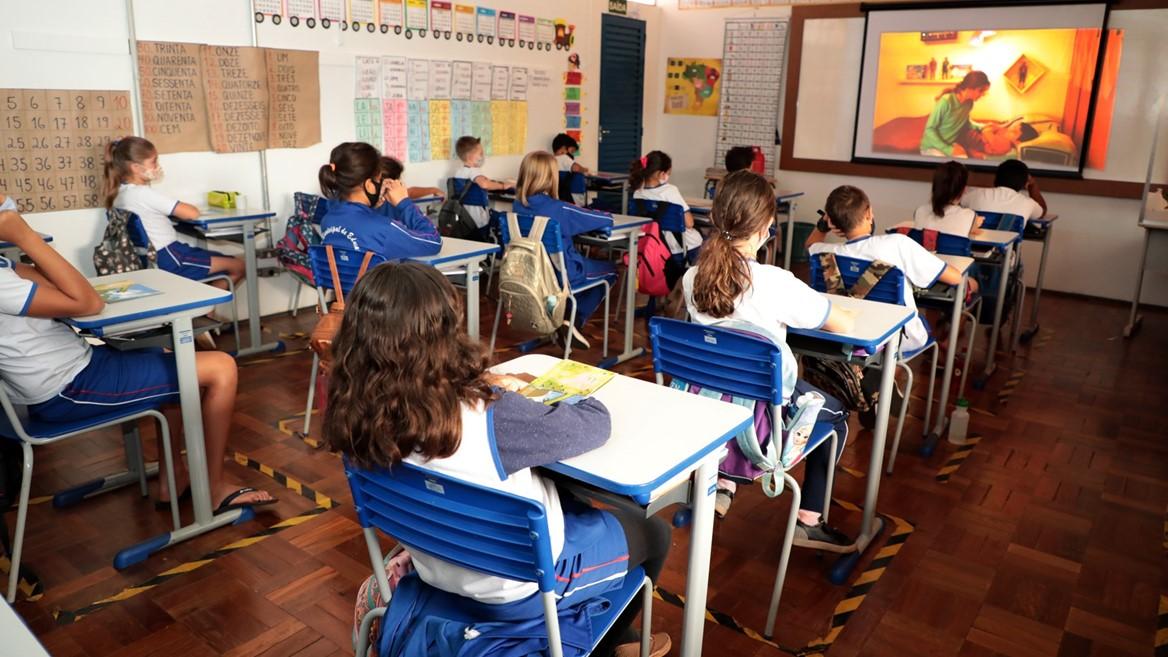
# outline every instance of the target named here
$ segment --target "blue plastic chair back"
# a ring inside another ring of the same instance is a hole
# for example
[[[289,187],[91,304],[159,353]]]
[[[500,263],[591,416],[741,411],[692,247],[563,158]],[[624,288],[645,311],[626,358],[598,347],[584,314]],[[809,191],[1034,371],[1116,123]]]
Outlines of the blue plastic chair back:
[[[348,295],[356,283],[365,252],[342,247],[332,246],[342,293]],[[334,284],[328,260],[327,252],[328,246],[322,244],[309,246],[308,251],[311,260],[313,277],[319,288],[332,289]],[[369,264],[369,270],[387,260],[383,257],[374,253]]]
[[[146,248],[149,244],[149,238],[140,217],[135,213],[130,213],[127,228],[132,245],[139,248]]]
[[[981,211],[975,211],[976,215],[983,218],[982,228],[986,229],[1007,231],[1020,233],[1025,229],[1026,219],[1019,215],[1005,213]]]
[[[542,239],[545,249],[549,256],[554,256],[564,251],[564,241],[558,221],[553,218],[549,218]],[[524,235],[528,235],[534,222],[535,215],[526,215],[517,213],[519,227]],[[500,219],[500,229],[501,245],[505,247],[510,243],[511,239],[505,213]]]
[[[936,244],[936,253],[946,255],[971,256],[972,250],[972,243],[969,237],[964,237],[956,235],[938,232]],[[915,227],[906,234],[919,244],[924,245],[924,231]]]
[[[660,230],[670,232],[682,233],[686,230],[684,217],[685,211],[680,205],[663,201],[656,201],[638,198],[629,198],[628,215],[651,218],[658,222]]]
[[[896,267],[887,272],[869,292],[865,299],[871,301],[900,305],[904,305],[904,286],[905,282],[903,272]],[[835,259],[845,288],[851,289],[871,263],[871,261],[844,256],[836,255]],[[827,292],[823,269],[817,253],[810,256],[810,282],[815,291]]]
[[[546,514],[542,505],[532,500],[449,477],[406,463],[401,463],[390,469],[367,470],[356,466],[345,457],[344,464],[359,522],[365,528],[375,528],[412,548],[448,562],[490,575],[521,581],[536,582],[542,592],[554,590],[555,572]]]
[[[583,173],[570,171],[561,171],[557,173],[559,177],[558,184],[558,189],[560,200],[567,202],[574,202],[573,194],[585,195],[587,186],[586,179]]]
[[[490,202],[487,192],[480,186],[472,180],[452,177],[448,181],[448,195],[452,198],[457,199],[467,185],[471,186],[462,200],[463,206],[490,207]]]
[[[781,351],[779,347],[767,338],[734,329],[703,325],[654,316],[650,321],[650,334],[655,372],[723,393],[776,405],[783,404]]]

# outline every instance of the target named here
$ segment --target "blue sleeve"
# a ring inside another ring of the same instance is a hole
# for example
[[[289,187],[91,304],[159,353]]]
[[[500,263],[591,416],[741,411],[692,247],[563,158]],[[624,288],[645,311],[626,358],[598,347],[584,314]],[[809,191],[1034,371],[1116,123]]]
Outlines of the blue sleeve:
[[[393,257],[412,257],[437,254],[441,249],[441,237],[435,225],[428,220],[418,209],[410,199],[403,199],[395,208],[399,220],[391,222],[387,239],[387,252]]]
[[[558,219],[565,234],[570,236],[597,231],[610,232],[614,222],[612,216],[604,212],[582,208],[561,202],[557,202],[559,206]]]
[[[574,405],[564,404],[549,406],[533,401],[513,392],[506,392],[492,406],[492,421],[490,425],[498,461],[507,476],[524,469],[549,464],[588,452],[601,446],[608,440],[611,432],[611,420],[607,408],[595,398],[588,398]]]

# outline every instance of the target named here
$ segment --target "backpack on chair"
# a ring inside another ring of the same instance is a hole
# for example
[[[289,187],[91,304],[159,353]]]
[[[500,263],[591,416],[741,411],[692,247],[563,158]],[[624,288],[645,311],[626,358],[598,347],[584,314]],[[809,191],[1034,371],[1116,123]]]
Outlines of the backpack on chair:
[[[638,256],[637,260],[636,283],[638,292],[653,297],[660,297],[667,296],[670,291],[670,287],[667,275],[667,267],[672,254],[661,238],[659,225],[655,222],[651,222],[643,227],[642,234],[638,240],[637,247]],[[628,254],[624,258],[624,265],[628,265]]]
[[[442,205],[438,214],[437,229],[442,236],[458,239],[476,239],[479,233],[479,229],[463,202],[474,181],[469,181],[464,185],[461,193],[456,196],[454,192],[454,179],[447,179],[447,199]]]
[[[308,254],[308,247],[321,242],[314,220],[322,199],[314,194],[295,192],[294,197],[294,214],[287,220],[285,236],[276,244],[276,256],[285,269],[303,284],[310,286],[315,285],[310,258]]]
[[[157,258],[154,247],[147,241],[142,254],[132,241],[130,234],[130,224],[132,213],[124,209],[113,208],[107,210],[107,225],[101,242],[93,249],[93,261],[97,275],[119,274],[156,266]]]
[[[549,335],[559,329],[564,323],[569,290],[557,282],[557,277],[542,241],[548,221],[547,217],[536,216],[527,237],[521,234],[517,214],[507,213],[507,223],[510,239],[501,263],[499,283],[499,302],[506,317],[507,324],[538,335]]]
[[[340,281],[333,246],[327,245],[326,250],[336,300],[329,307],[327,312],[322,315],[310,336],[310,348],[320,357],[320,365],[322,374],[327,374],[332,360],[331,344],[340,327],[345,309],[344,294]],[[374,254],[370,251],[365,251],[356,279],[358,282],[365,273]]]

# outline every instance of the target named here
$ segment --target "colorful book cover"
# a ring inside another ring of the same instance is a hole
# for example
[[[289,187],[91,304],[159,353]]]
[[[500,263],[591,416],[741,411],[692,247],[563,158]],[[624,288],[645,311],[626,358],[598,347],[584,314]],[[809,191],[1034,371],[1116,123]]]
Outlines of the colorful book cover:
[[[112,282],[100,285],[94,287],[105,303],[116,303],[160,294],[161,292],[129,280]]]
[[[535,379],[526,387],[520,391],[523,396],[545,404],[552,404],[564,401],[571,403],[590,396],[610,381],[615,376],[613,372],[570,360],[563,360],[543,375]]]

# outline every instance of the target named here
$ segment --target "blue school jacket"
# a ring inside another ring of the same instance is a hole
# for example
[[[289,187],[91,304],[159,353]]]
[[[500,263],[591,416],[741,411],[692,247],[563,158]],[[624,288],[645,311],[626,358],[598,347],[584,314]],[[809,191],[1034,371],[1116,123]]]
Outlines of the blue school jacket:
[[[441,238],[436,228],[417,208],[410,199],[403,199],[396,207],[386,202],[376,209],[363,204],[331,199],[327,201],[325,213],[321,221],[322,243],[362,251],[369,250],[391,260],[436,254],[441,248]]]
[[[558,220],[565,245],[565,258],[569,280],[572,285],[582,284],[586,278],[586,259],[575,250],[572,239],[575,235],[597,231],[609,233],[614,223],[611,215],[605,212],[582,208],[553,198],[541,193],[528,198],[528,204],[523,204],[517,198],[513,206],[515,213],[523,215],[545,216]]]

